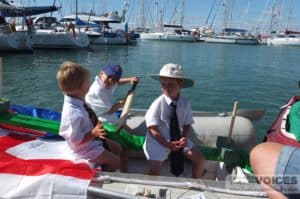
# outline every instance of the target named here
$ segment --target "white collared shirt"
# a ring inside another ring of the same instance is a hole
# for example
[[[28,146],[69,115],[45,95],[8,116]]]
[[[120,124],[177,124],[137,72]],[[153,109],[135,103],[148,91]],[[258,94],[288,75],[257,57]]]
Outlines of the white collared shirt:
[[[66,95],[64,97],[64,102],[62,111],[62,115],[59,134],[65,138],[68,143],[69,147],[73,150],[77,157],[87,159],[95,159],[103,152],[102,141],[92,140],[85,143],[81,144],[81,142],[84,138],[85,134],[90,133],[94,127],[90,119],[88,114],[83,105],[83,101]]]
[[[164,95],[161,95],[152,103],[145,116],[145,120],[146,124],[147,127],[154,126],[158,126],[159,131],[164,138],[168,140],[170,139],[169,126],[170,122],[171,106],[172,100],[168,97]],[[176,111],[181,132],[182,132],[184,126],[186,125],[190,125],[194,123],[191,107],[190,102],[185,98],[181,96],[180,96],[177,102],[175,102],[177,106]]]
[[[146,127],[157,126],[159,132],[162,137],[168,141],[170,141],[170,127],[169,129],[171,114],[171,106],[172,100],[168,97],[164,95],[161,95],[152,103],[145,116]],[[144,152],[148,160],[164,161],[168,156],[171,150],[167,148],[159,143],[152,135],[148,129],[143,147]],[[183,127],[186,125],[190,125],[194,123],[194,119],[193,121],[191,106],[189,102],[186,98],[180,96],[179,100],[176,102],[176,111],[180,128],[182,135]],[[184,152],[188,151],[194,146],[193,142],[189,139],[187,139],[187,145],[184,149]]]
[[[94,111],[98,117],[99,120],[103,122],[108,122],[116,124],[117,123],[119,119],[118,118],[115,114],[109,114],[107,113],[111,108],[113,104],[113,95],[117,87],[117,84],[110,88],[106,88],[101,80],[98,76],[96,76],[94,81],[91,86],[85,98],[86,101]]]

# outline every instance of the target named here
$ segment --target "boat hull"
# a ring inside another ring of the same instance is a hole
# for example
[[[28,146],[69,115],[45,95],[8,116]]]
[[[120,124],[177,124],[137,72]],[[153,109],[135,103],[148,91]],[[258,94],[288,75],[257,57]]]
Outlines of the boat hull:
[[[177,41],[190,42],[194,42],[196,41],[194,37],[195,36],[190,35],[186,35],[176,34],[170,33],[159,32],[155,33],[140,33],[140,39],[145,40],[154,40],[171,41]]]
[[[89,40],[88,36],[84,33],[75,31],[77,32],[76,33],[63,31],[64,32],[57,32],[53,30],[38,30],[33,34],[32,35],[32,44],[33,48],[74,48],[72,49],[81,48],[85,48],[89,46]]]
[[[216,147],[216,143],[219,136],[227,137],[231,121],[231,116],[221,116],[223,115],[215,116],[200,116],[194,113],[193,119],[194,117],[195,122],[192,127],[192,132],[191,130],[190,137],[196,145],[202,145],[204,144],[209,147]],[[248,151],[255,145],[256,141],[256,136],[254,127],[251,121],[245,117],[237,116],[235,120],[235,124],[233,129],[232,138],[237,146]],[[140,110],[131,110],[130,116],[127,120],[127,125],[132,128],[136,134],[141,134],[145,135],[147,129],[145,124],[144,117],[146,110]]]
[[[117,172],[113,173],[107,172],[98,172],[96,176],[92,179],[87,191],[88,195],[87,198],[132,198],[140,194],[145,195],[145,190],[150,191],[150,194],[156,198],[165,196],[165,198],[194,197],[198,196],[217,198],[231,198],[233,199],[263,197],[267,196],[261,189],[260,185],[255,181],[243,185],[234,183],[231,176],[231,170],[227,171],[225,165],[218,161],[213,161],[207,160],[206,162],[204,175],[202,179],[190,179],[192,174],[192,165],[189,160],[185,160],[185,171],[178,177],[174,178],[170,171],[169,161],[166,161],[161,172],[161,176],[152,176],[144,175],[148,170],[148,165],[142,150],[138,150],[141,156],[137,157],[129,153],[128,169],[129,173],[125,174]],[[231,122],[231,117],[226,114],[193,112],[195,122],[191,134],[199,134],[201,143],[210,143],[215,146],[216,137],[221,136],[226,136]],[[253,126],[250,120],[240,116],[236,116],[233,132],[233,140],[242,145],[246,145],[246,142],[253,141],[251,136],[255,136]],[[144,120],[145,110],[135,109],[130,112],[127,124],[133,128],[135,132],[144,135],[147,130]],[[21,107],[29,116],[33,112],[35,114],[53,118],[53,122],[58,123],[60,117],[58,113],[50,111],[44,112],[44,110],[30,107],[25,108]],[[48,152],[55,158],[57,153],[61,154],[67,151],[64,147],[59,147],[51,152],[50,148],[46,147]],[[47,140],[39,139],[39,146],[42,146],[40,142],[48,142],[52,144],[53,140]],[[42,132],[31,132],[32,136],[40,137]],[[67,147],[66,141],[62,140],[55,140],[62,145]],[[47,121],[43,119],[40,124],[44,126]],[[11,130],[7,129],[9,133],[14,134],[16,130]],[[12,111],[17,111],[16,107],[11,106]],[[23,132],[28,133],[28,129],[23,128]],[[28,123],[28,117],[23,117]],[[57,125],[51,124],[56,129]],[[62,149],[61,153],[56,150]],[[48,131],[45,127],[43,131]]]
[[[32,51],[32,44],[30,39],[26,33],[24,32],[11,32],[13,33],[5,34],[0,34],[0,51]]]
[[[267,40],[267,44],[269,45],[282,46],[300,46],[300,37],[290,38],[292,37],[276,37],[272,38],[268,38]]]
[[[230,37],[222,36],[219,36],[215,37],[207,37],[205,38],[205,42],[210,43],[218,43],[233,44],[250,45],[257,45],[258,43],[259,42],[255,39],[249,38],[244,38]]]
[[[282,144],[296,147],[300,147],[300,144],[292,133],[288,132],[287,126],[290,126],[287,124],[288,120],[287,118],[289,113],[290,108],[292,105],[300,100],[300,96],[295,96],[284,106],[274,121],[270,129],[269,129],[265,138],[266,141],[271,142],[276,142]]]
[[[218,180],[220,181],[201,179],[191,179],[187,177],[179,177],[151,176],[139,174],[134,174],[102,172],[94,178],[88,189],[88,198],[95,198],[100,196],[106,198],[134,198],[148,195],[152,198],[220,198],[243,199],[266,198],[266,194],[262,189],[260,185],[254,182],[246,184],[235,183],[229,180],[229,174],[227,180]],[[99,184],[101,184],[101,189],[99,189]],[[142,166],[144,169],[145,165]]]
[[[109,44],[107,45],[111,44],[118,45],[123,45],[127,44],[127,39],[124,37],[114,37],[116,38],[106,37],[101,36],[93,40],[92,44],[98,45],[105,44]]]

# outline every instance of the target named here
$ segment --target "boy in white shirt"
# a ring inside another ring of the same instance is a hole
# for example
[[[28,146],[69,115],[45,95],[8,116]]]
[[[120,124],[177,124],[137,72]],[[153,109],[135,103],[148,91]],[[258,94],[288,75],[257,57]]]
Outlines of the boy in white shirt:
[[[101,122],[107,122],[112,124],[117,125],[119,121],[119,119],[115,113],[115,112],[124,105],[126,98],[115,104],[113,102],[113,95],[118,85],[127,83],[131,83],[131,84],[140,82],[138,77],[121,78],[122,74],[122,69],[120,65],[115,63],[108,63],[102,68],[92,84],[85,98],[86,101],[95,112]],[[127,151],[126,146],[123,145],[121,155],[121,172],[128,172],[127,164],[128,160],[127,155]],[[122,128],[131,133],[132,129],[126,125],[122,125]]]
[[[146,157],[149,162],[149,175],[160,175],[161,170],[163,163],[170,154],[171,164],[171,172],[178,177],[183,171],[183,155],[184,155],[193,161],[192,176],[194,178],[198,178],[202,177],[203,167],[205,161],[204,157],[193,144],[191,140],[188,137],[191,125],[194,123],[190,102],[180,94],[181,88],[189,87],[193,86],[193,80],[184,76],[182,67],[176,64],[170,63],[164,65],[158,74],[149,75],[153,78],[160,81],[163,94],[160,96],[152,103],[145,116],[146,125],[149,130],[146,135],[146,139],[143,147]],[[175,170],[181,167],[179,171]]]
[[[125,99],[124,99],[114,105],[113,100],[113,95],[118,85],[129,83],[134,83],[140,81],[138,77],[121,78],[122,74],[122,69],[120,65],[115,63],[109,63],[104,66],[96,77],[89,90],[85,98],[87,102],[95,112],[97,115],[99,120],[103,122],[108,122],[114,124],[118,123],[119,119],[115,113],[115,111],[122,107],[125,103]]]
[[[117,143],[109,139],[105,138],[106,135],[101,122],[98,121],[96,115],[93,119],[91,113],[89,113],[91,109],[85,104],[84,98],[89,89],[89,80],[90,76],[88,70],[76,63],[70,62],[64,62],[61,66],[57,74],[57,79],[60,87],[64,94],[64,103],[62,111],[62,116],[59,134],[64,137],[70,147],[74,152],[78,158],[86,159],[90,162],[96,164],[102,164],[101,167],[103,171],[116,171],[120,166],[120,160],[119,155],[122,147]],[[105,143],[106,149],[104,146]]]

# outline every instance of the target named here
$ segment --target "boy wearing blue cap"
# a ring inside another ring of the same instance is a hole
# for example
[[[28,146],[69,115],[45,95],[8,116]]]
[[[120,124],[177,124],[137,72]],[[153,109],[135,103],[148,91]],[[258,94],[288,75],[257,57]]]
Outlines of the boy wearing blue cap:
[[[92,84],[85,98],[87,103],[90,105],[97,115],[99,120],[103,122],[107,122],[111,123],[116,124],[118,123],[119,119],[114,112],[123,106],[126,100],[124,99],[115,104],[113,102],[113,95],[116,89],[119,84],[131,83],[138,82],[139,78],[137,77],[121,78],[122,74],[122,69],[120,65],[115,63],[109,63],[102,68],[99,73],[95,78],[95,80]]]
[[[139,78],[135,76],[127,78],[121,78],[122,74],[122,69],[120,65],[115,63],[109,63],[104,66],[96,77],[89,90],[85,98],[86,101],[95,112],[98,118],[102,122],[108,122],[114,124],[118,124],[119,120],[117,116],[114,112],[123,106],[126,100],[124,99],[115,104],[113,102],[113,95],[116,89],[119,84],[131,83],[132,84],[139,81]],[[123,154],[121,156],[123,164],[121,166],[121,171],[127,172],[127,155]],[[130,132],[132,131],[131,128],[124,124],[123,128]]]

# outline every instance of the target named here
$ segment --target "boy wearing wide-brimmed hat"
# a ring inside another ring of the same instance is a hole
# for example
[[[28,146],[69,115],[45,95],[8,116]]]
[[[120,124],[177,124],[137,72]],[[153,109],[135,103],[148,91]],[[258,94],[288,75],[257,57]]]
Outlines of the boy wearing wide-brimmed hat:
[[[205,160],[203,155],[201,154],[188,137],[191,126],[194,122],[190,103],[187,98],[183,97],[180,93],[181,88],[193,87],[193,80],[184,76],[183,68],[177,64],[170,63],[164,65],[161,69],[159,74],[153,74],[149,76],[160,81],[162,89],[162,95],[160,96],[152,103],[145,116],[145,120],[147,127],[149,130],[146,135],[146,139],[143,148],[150,166],[148,174],[151,175],[159,175],[164,161],[168,158],[168,154],[171,161],[171,172],[178,177],[183,171],[183,155],[184,155],[193,161],[193,169],[192,178],[200,178],[202,174],[204,162]]]

